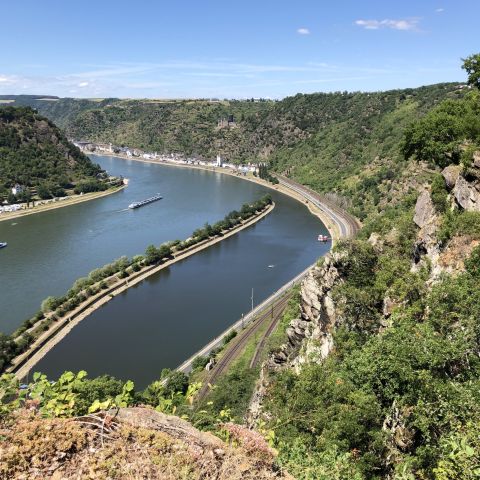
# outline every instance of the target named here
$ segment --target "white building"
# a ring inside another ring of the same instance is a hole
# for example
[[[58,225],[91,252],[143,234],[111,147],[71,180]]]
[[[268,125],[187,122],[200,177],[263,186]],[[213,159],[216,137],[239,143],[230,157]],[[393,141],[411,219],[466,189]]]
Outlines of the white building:
[[[14,187],[12,187],[11,191],[13,195],[17,195],[23,192],[24,191],[24,187],[16,183]]]
[[[217,155],[216,160],[216,165],[217,167],[221,167],[222,166],[222,162],[221,157],[220,155]]]

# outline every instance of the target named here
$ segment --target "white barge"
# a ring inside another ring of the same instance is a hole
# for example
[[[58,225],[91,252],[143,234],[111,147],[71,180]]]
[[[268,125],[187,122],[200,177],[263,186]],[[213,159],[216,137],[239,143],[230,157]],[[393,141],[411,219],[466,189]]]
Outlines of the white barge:
[[[149,198],[142,201],[136,202],[131,203],[128,207],[128,208],[133,209],[135,209],[143,206],[161,199],[164,198],[159,194],[154,195],[154,196]]]

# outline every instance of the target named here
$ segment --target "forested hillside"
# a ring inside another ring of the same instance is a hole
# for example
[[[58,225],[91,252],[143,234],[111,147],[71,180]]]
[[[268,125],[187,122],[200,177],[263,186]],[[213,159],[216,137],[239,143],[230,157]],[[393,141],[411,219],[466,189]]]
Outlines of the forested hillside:
[[[281,462],[297,479],[355,479],[434,480],[475,479],[480,477],[480,388],[480,92],[473,87],[463,99],[445,101],[408,126],[403,134],[402,149],[405,159],[413,161],[417,169],[426,165],[433,173],[429,181],[379,214],[369,216],[357,238],[338,243],[304,282],[283,347],[274,351],[265,365],[250,412],[252,425],[266,425],[275,431]],[[470,85],[478,88],[480,54],[465,61]]]
[[[70,137],[80,140],[100,141],[166,153],[175,152],[212,158],[219,154],[232,162],[268,161],[271,169],[283,173],[321,192],[335,192],[338,198],[348,199],[351,211],[361,218],[392,204],[410,188],[414,188],[426,178],[422,169],[410,170],[411,164],[402,157],[401,144],[404,127],[446,98],[460,98],[465,92],[456,84],[439,84],[420,88],[371,93],[357,93],[301,94],[278,101],[224,101],[190,100],[177,101],[104,99],[100,100],[56,99],[41,99],[29,97],[13,97],[18,104],[29,103],[62,127]]]
[[[57,196],[62,196],[63,189],[71,187],[81,181],[89,181],[92,186],[97,185],[98,178],[105,175],[99,166],[92,163],[80,150],[67,140],[66,136],[49,120],[37,113],[29,107],[8,107],[0,109],[0,194],[7,195],[9,188],[19,183],[22,187],[32,187],[42,190],[46,199],[52,192]]]

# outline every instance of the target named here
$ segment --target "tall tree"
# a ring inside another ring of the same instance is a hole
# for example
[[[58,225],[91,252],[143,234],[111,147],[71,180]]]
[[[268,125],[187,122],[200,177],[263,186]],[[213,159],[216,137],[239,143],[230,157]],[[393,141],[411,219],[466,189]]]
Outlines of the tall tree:
[[[480,89],[480,53],[476,53],[478,54],[473,54],[463,60],[462,69],[466,70],[468,77],[468,84],[477,88]]]

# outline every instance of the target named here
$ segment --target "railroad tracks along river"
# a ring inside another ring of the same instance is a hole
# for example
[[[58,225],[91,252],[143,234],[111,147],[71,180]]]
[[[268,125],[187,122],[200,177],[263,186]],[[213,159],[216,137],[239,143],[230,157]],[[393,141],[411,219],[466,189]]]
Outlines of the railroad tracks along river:
[[[197,397],[197,401],[201,402],[208,395],[209,390],[228,369],[241,353],[249,341],[271,317],[270,324],[260,340],[250,363],[250,367],[254,368],[260,360],[268,338],[275,329],[292,294],[291,288],[302,281],[314,265],[312,265],[301,273],[290,282],[282,287],[243,319],[241,323],[237,323],[214,341],[202,350],[199,354],[209,353],[215,346],[219,346],[223,337],[232,330],[243,325],[244,320],[252,323],[236,337],[232,343],[226,347],[225,353],[211,371]],[[280,184],[298,194],[321,210],[338,227],[338,234],[340,238],[347,238],[355,235],[359,230],[361,225],[356,218],[318,193],[285,177],[278,175]],[[193,356],[178,369],[185,372],[190,371]],[[259,313],[258,317],[253,316]]]
[[[239,333],[226,348],[224,355],[219,360],[212,370],[211,370],[197,396],[197,402],[201,402],[208,395],[210,387],[214,385],[218,380],[241,354],[248,343],[268,322],[268,329],[264,332],[250,363],[251,368],[255,367],[260,359],[267,339],[274,329],[281,317],[292,295],[291,289],[270,306],[268,306],[253,320],[249,326]]]

